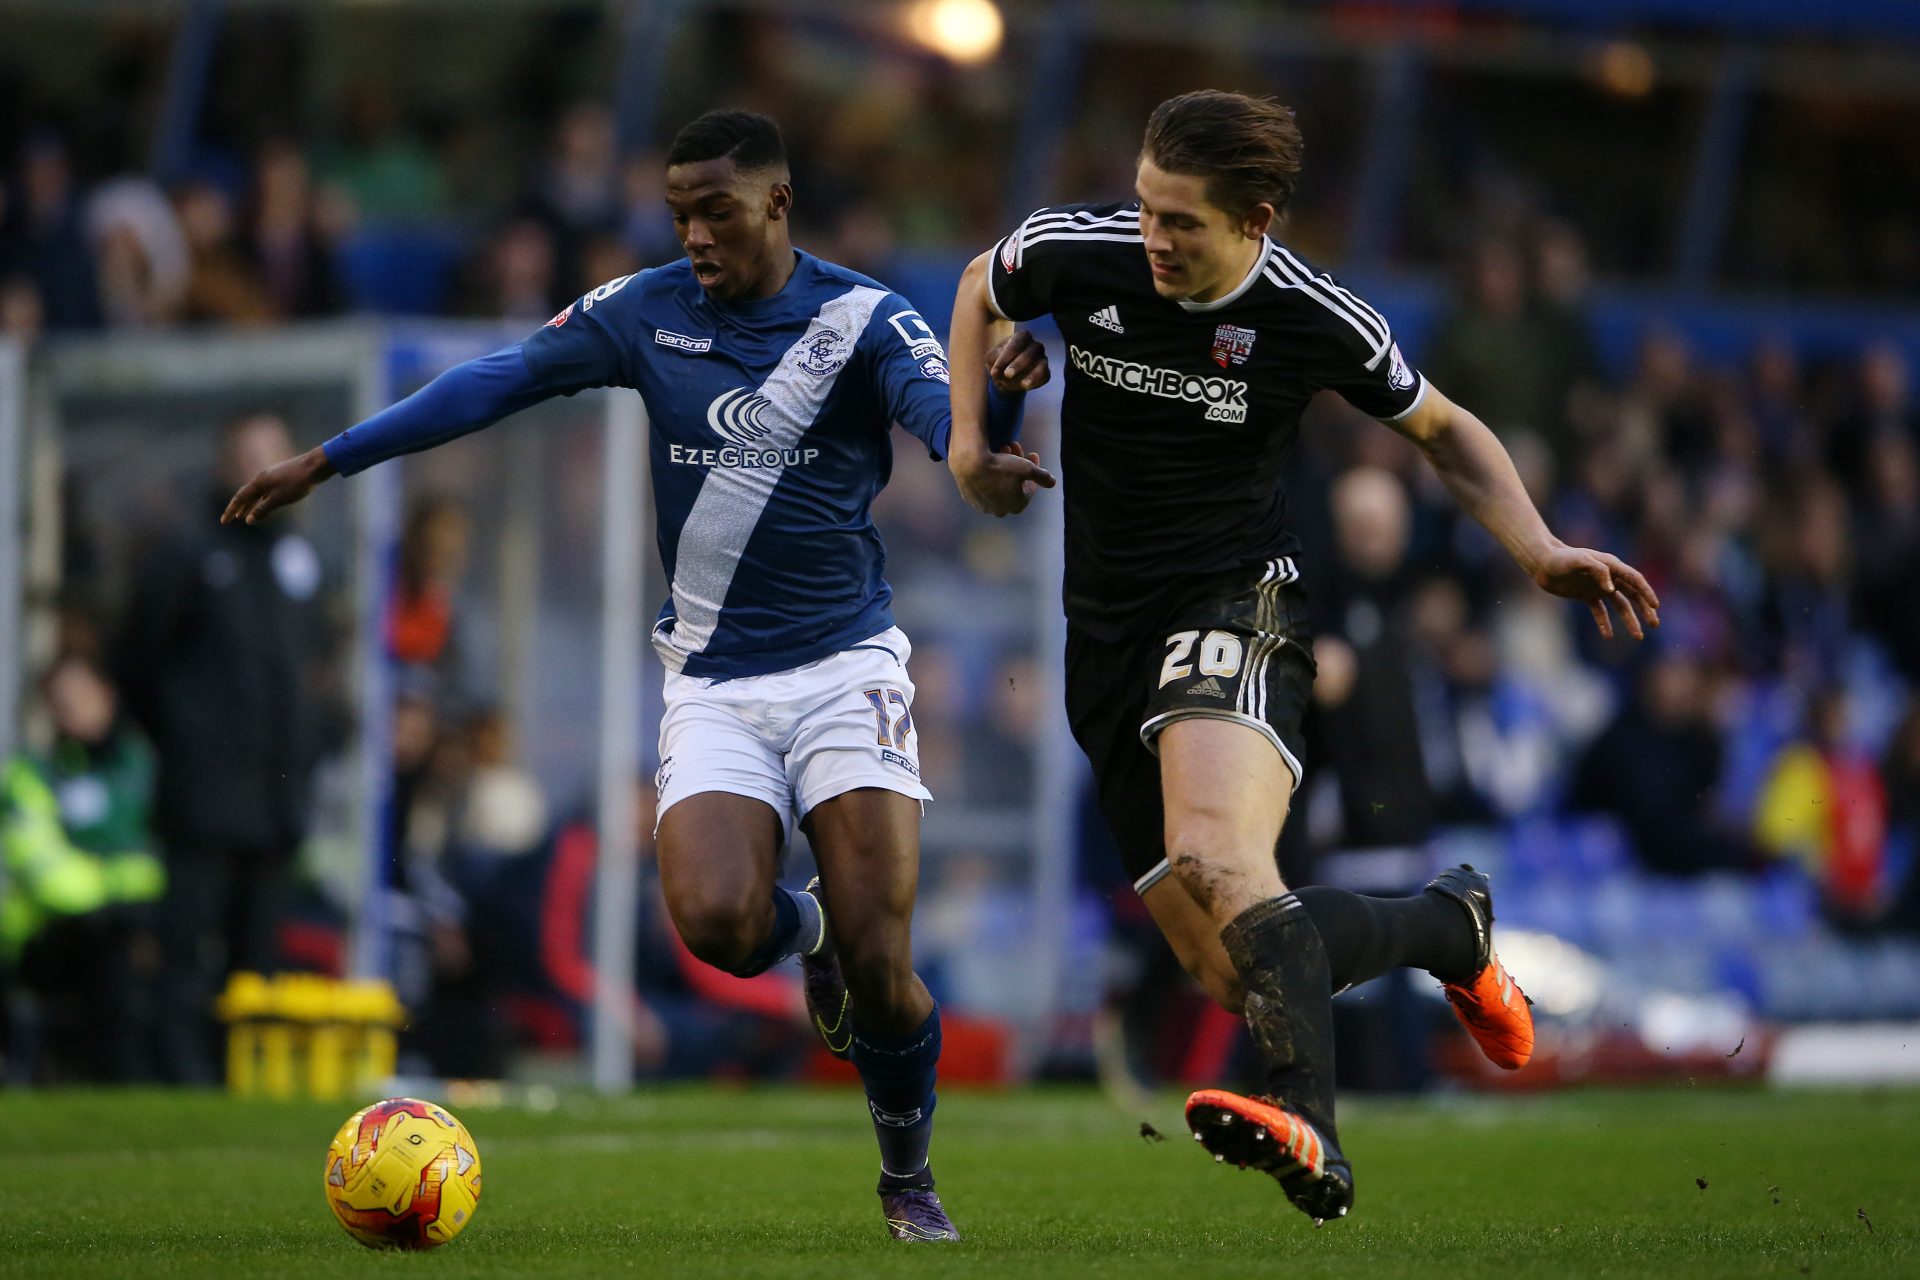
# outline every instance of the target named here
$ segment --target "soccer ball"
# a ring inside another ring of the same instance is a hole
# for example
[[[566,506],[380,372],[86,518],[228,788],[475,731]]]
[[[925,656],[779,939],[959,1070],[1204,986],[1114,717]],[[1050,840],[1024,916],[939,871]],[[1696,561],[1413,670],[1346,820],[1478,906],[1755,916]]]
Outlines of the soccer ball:
[[[431,1102],[397,1097],[370,1105],[350,1117],[331,1141],[326,1161],[325,1192],[334,1215],[353,1239],[371,1248],[421,1250],[445,1244],[463,1229],[476,1211],[483,1176],[477,1147],[466,1128],[445,1109]]]

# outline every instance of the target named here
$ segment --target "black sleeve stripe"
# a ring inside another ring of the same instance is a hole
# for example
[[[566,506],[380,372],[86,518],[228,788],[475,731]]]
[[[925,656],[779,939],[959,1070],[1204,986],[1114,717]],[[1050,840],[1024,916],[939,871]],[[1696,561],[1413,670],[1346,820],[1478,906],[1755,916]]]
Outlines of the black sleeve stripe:
[[[1280,272],[1327,305],[1356,321],[1363,332],[1371,332],[1370,343],[1383,351],[1391,342],[1390,327],[1379,313],[1336,282],[1324,272],[1314,273],[1290,253],[1276,245],[1273,260]]]
[[[1373,368],[1391,347],[1391,338],[1382,320],[1368,308],[1363,311],[1348,304],[1324,289],[1322,280],[1292,277],[1283,263],[1266,271],[1267,278],[1279,287],[1296,289],[1315,299],[1355,330],[1367,344],[1373,354],[1366,367]]]
[[[1290,275],[1316,297],[1345,306],[1347,313],[1375,332],[1374,345],[1383,351],[1394,341],[1394,335],[1380,313],[1349,292],[1324,271],[1318,274],[1308,272],[1308,266],[1276,243],[1273,247],[1273,260],[1281,269],[1281,273]]]
[[[1024,265],[1025,251],[1029,245],[1058,238],[1138,240],[1138,208],[1123,208],[1110,214],[1098,215],[1087,209],[1058,211],[1043,207],[1029,215],[1012,234],[1013,263],[1009,270],[1017,270]],[[1103,232],[1121,233],[1117,235],[1095,234]],[[1125,234],[1131,228],[1132,236]]]
[[[1315,299],[1355,330],[1368,345],[1373,354],[1367,363],[1369,369],[1374,368],[1389,349],[1390,343],[1382,343],[1376,331],[1364,326],[1355,316],[1308,281],[1289,281],[1270,269],[1265,273],[1268,280],[1282,289],[1295,289]]]
[[[1276,252],[1304,274],[1309,275],[1373,319],[1385,333],[1389,328],[1386,321],[1374,308],[1340,284],[1324,271],[1316,273],[1311,272],[1306,265],[1283,246],[1276,243],[1274,247]]]

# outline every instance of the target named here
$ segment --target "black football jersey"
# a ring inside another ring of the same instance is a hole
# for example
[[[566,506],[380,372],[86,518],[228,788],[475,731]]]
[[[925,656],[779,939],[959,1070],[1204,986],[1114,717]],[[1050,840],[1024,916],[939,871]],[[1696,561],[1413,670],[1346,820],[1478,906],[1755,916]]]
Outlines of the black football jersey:
[[[1067,343],[1061,455],[1066,531],[1065,609],[1071,622],[1111,640],[1151,622],[1151,610],[1195,580],[1290,556],[1298,547],[1286,526],[1281,471],[1309,399],[1321,389],[1333,389],[1365,413],[1389,422],[1411,413],[1427,393],[1427,381],[1402,358],[1386,320],[1354,294],[1271,239],[1245,280],[1217,301],[1201,304],[1163,299],[1153,287],[1136,203],[1058,206],[1037,211],[995,247],[989,277],[990,304],[1003,318],[1020,321],[1051,313]]]

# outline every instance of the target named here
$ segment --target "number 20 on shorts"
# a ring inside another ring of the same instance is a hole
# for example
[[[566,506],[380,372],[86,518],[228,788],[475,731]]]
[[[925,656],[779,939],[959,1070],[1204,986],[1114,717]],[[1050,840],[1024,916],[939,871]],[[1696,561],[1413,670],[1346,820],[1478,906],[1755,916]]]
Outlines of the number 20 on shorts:
[[[1232,633],[1218,630],[1208,631],[1203,640],[1199,630],[1186,630],[1167,637],[1169,651],[1163,664],[1159,683],[1160,687],[1193,674],[1196,664],[1186,661],[1198,645],[1198,670],[1203,675],[1231,678],[1239,673],[1243,657],[1243,643]]]

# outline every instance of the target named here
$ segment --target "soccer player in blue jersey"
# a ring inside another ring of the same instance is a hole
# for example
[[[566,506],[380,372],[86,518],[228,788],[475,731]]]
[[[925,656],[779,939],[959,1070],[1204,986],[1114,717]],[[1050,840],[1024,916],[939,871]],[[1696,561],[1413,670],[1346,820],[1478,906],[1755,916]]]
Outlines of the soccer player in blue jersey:
[[[610,282],[585,295],[525,341],[451,370],[418,392],[313,450],[259,473],[234,496],[222,519],[254,522],[327,480],[467,434],[548,397],[611,385],[639,391],[649,408],[658,547],[672,586],[653,633],[667,671],[661,741],[658,860],[674,926],[699,958],[744,977],[800,954],[809,1006],[828,1049],[854,1062],[864,1084],[881,1153],[880,1199],[890,1233],[903,1241],[959,1238],[936,1194],[928,1157],[941,1038],[938,1008],[911,966],[910,921],[916,891],[920,804],[930,797],[919,778],[906,636],[894,625],[870,503],[891,473],[890,425],[898,423],[941,459],[950,433],[949,374],[940,342],[911,303],[865,277],[793,249],[788,222],[794,196],[778,126],[764,116],[728,110],[699,117],[677,136],[667,155],[667,200],[687,259]],[[994,434],[1009,450],[1021,393],[1046,380],[1044,351],[1024,333],[990,356]],[[821,875],[798,895],[777,885],[780,856],[796,822],[809,834]]]

